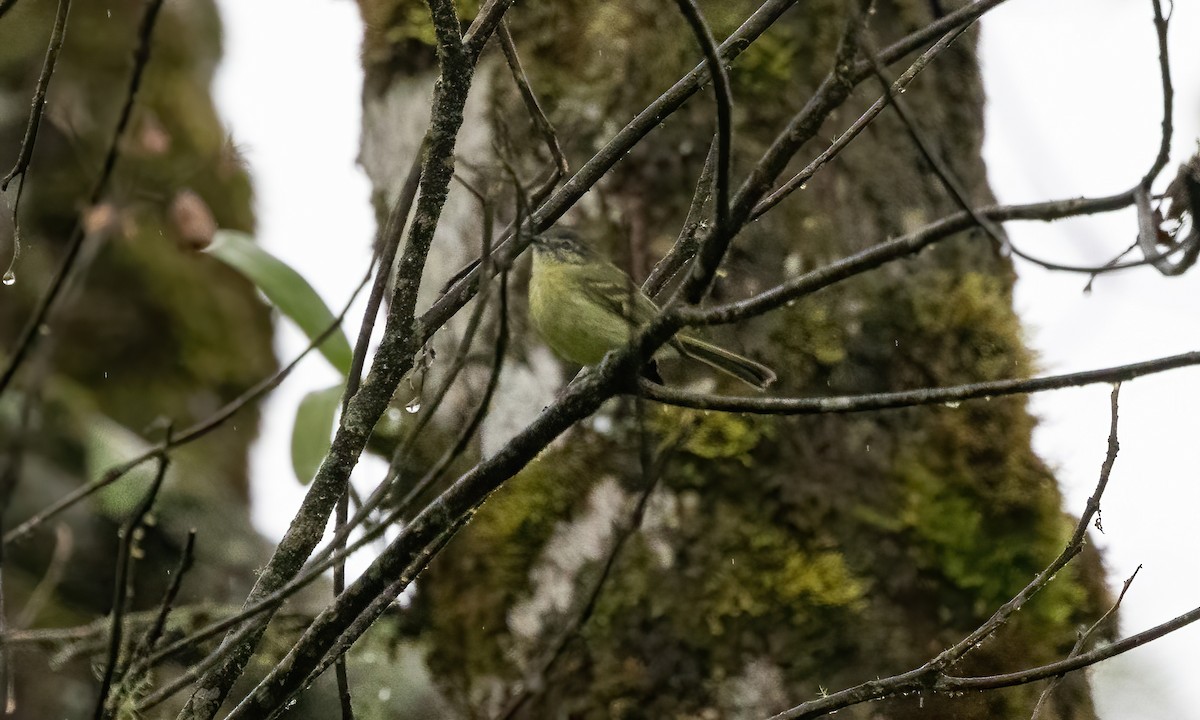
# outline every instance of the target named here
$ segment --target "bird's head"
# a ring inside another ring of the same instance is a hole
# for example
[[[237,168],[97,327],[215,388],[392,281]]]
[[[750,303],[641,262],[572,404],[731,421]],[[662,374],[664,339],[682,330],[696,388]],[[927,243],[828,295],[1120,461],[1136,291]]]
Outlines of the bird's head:
[[[576,264],[582,264],[596,259],[596,254],[579,235],[575,230],[565,227],[553,227],[533,238],[532,245],[535,252],[555,261]]]

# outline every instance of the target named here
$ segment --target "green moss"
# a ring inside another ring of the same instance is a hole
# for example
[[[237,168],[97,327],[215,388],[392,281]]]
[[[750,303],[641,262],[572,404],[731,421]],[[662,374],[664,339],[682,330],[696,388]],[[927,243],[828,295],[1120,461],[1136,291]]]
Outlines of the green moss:
[[[656,408],[650,419],[651,430],[662,437],[683,437],[680,449],[705,460],[732,460],[747,467],[753,464],[753,452],[760,443],[774,436],[774,425],[770,419],[759,416],[697,411],[666,406]]]
[[[1023,332],[1018,318],[1012,310],[1010,290],[1002,278],[971,271],[960,274],[944,271],[936,273],[920,286],[913,289],[911,306],[912,320],[921,334],[936,338],[939,345],[954,351],[946,355],[958,366],[968,370],[973,378],[980,380],[1019,376],[1031,372],[1032,363],[1023,345]]]
[[[722,503],[712,512],[717,524],[712,529],[716,541],[709,559],[712,564],[703,575],[699,601],[695,606],[709,633],[718,637],[744,620],[782,612],[795,627],[811,620],[813,608],[830,607],[860,608],[866,585],[849,571],[841,554],[835,551],[811,551],[782,529]],[[676,617],[683,619],[690,615],[680,607]]]
[[[385,81],[395,74],[406,74],[431,68],[434,62],[436,39],[428,4],[416,0],[359,0],[359,6],[364,20],[363,63],[369,74],[369,81],[377,78]],[[460,0],[454,4],[464,27],[478,13],[479,0]]]
[[[845,319],[839,316],[834,309],[821,298],[807,298],[779,311],[778,324],[771,337],[772,343],[786,350],[785,357],[792,358],[793,365],[807,376],[821,368],[835,366],[846,360],[847,354]],[[808,358],[808,363],[796,362],[800,358]]]
[[[947,579],[975,616],[982,618],[1015,595],[1062,550],[1072,529],[1057,509],[1052,497],[1019,510],[1002,511],[988,499],[979,477],[954,473],[940,463],[935,468],[921,458],[932,457],[927,448],[901,454],[894,471],[901,486],[901,505],[890,526],[911,540],[912,555],[920,568]],[[1072,568],[1059,575],[1030,607],[1034,623],[1046,629],[1057,628],[1087,605],[1086,593]],[[1016,476],[1005,479],[1012,485],[1028,489],[1032,478]]]
[[[451,676],[459,676],[465,667],[470,677],[500,673],[510,667],[501,638],[506,631],[506,610],[527,591],[529,572],[556,527],[586,495],[586,487],[593,478],[594,458],[588,451],[597,447],[576,433],[570,453],[561,448],[548,450],[500,489],[483,506],[456,548],[470,547],[465,554],[451,554],[456,564],[452,580],[442,573],[443,581],[431,586],[431,601],[437,609],[431,620],[440,637],[455,638],[450,646],[439,644],[434,669],[453,669]],[[489,578],[483,586],[472,581],[476,577]]]

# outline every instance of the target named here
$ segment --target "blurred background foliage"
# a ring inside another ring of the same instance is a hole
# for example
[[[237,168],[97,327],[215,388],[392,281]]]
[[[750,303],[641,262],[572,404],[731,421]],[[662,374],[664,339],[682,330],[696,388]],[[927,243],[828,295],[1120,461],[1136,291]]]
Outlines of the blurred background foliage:
[[[275,370],[270,313],[251,285],[220,262],[196,252],[217,227],[254,230],[251,179],[211,102],[211,82],[220,54],[221,29],[215,7],[207,0],[167,2],[155,29],[151,57],[108,192],[99,206],[85,207],[126,95],[144,2],[115,0],[104,3],[74,2],[20,206],[21,251],[12,285],[0,287],[0,354],[8,354],[59,260],[73,225],[84,217],[88,233],[74,275],[18,379],[0,401],[0,438],[5,438],[2,466],[14,468],[15,488],[0,508],[6,530],[75,488],[162,439],[161,417],[181,428],[205,417]],[[249,526],[247,452],[257,433],[257,411],[251,407],[218,430],[176,452],[137,561],[131,609],[156,608],[190,527],[197,530],[197,563],[184,585],[180,602],[210,609],[240,600],[270,545]],[[110,610],[118,528],[145,491],[154,469],[149,464],[5,549],[4,593],[13,629],[67,627],[89,622]],[[56,8],[52,0],[21,0],[0,22],[0,154],[6,172],[15,161]],[[16,650],[17,718],[90,716],[98,688],[92,654],[104,648],[78,644]],[[7,260],[12,244],[13,185],[0,216],[0,254]]]

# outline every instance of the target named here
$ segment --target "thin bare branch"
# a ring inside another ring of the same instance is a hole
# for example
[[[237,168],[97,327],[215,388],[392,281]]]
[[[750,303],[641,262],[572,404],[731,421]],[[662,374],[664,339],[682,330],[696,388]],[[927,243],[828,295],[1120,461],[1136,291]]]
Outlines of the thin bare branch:
[[[420,153],[417,153],[402,187],[391,209],[386,223],[380,227],[379,238],[376,242],[377,257],[372,261],[376,277],[370,293],[356,342],[342,406],[344,412],[351,398],[358,391],[370,341],[391,274],[395,259],[420,181]]]
[[[824,151],[797,174],[755,205],[749,216],[750,221],[757,219],[770,210],[795,191],[804,188],[809,180],[843,150],[868,126],[896,96],[905,92],[913,80],[931,62],[972,26],[974,20],[948,31],[932,46],[919,56],[885,93]],[[878,62],[873,55],[868,61],[873,69],[878,67]]]
[[[196,535],[196,531],[192,528],[187,534],[179,562],[174,571],[154,619],[141,641],[137,655],[145,655],[154,648],[161,636],[182,585],[183,579],[193,566]]]
[[[58,56],[65,38],[65,32],[71,4],[70,0],[59,0],[58,6],[41,72],[35,86],[30,113],[14,167],[0,181],[0,191],[7,191],[9,185],[13,179],[26,173],[31,160],[45,108],[47,91],[55,70]]]
[[[1001,380],[896,392],[824,397],[778,398],[719,396],[699,393],[642,382],[639,388],[648,399],[665,404],[699,410],[774,415],[804,415],[857,413],[927,405],[951,405],[965,401],[1042,392],[1101,383],[1120,382],[1176,369],[1200,365],[1200,350],[1131,364],[1094,370],[1036,378]]]
[[[1171,77],[1167,35],[1169,23],[1168,18],[1164,16],[1161,0],[1152,0],[1154,15],[1154,22],[1159,52],[1159,66],[1163,98],[1163,110],[1160,145],[1154,162],[1142,180],[1141,185],[1148,189],[1168,162],[1173,132],[1173,106],[1174,92]]]
[[[485,418],[498,385],[509,340],[507,286],[507,273],[502,273],[499,291],[499,326],[495,342],[490,375],[482,396],[471,417],[461,430],[456,440],[444,453],[424,477],[412,486],[397,506],[393,515],[406,513],[410,510],[416,500],[428,489],[440,481],[455,459],[459,459]],[[391,521],[380,524],[390,525]]]
[[[1053,580],[1054,576],[1081,551],[1089,524],[1099,511],[1101,499],[1109,481],[1119,448],[1117,434],[1119,389],[1119,385],[1113,387],[1110,399],[1111,419],[1107,450],[1096,487],[1063,551],[1024,588],[973,632],[919,668],[887,678],[875,680],[807,702],[773,716],[770,720],[794,720],[823,716],[847,707],[908,692],[934,691],[939,692],[959,691],[968,685],[983,681],[1002,682],[996,678],[1008,678],[1010,683],[1027,682],[1062,673],[1038,674],[1046,668],[1071,662],[1071,659],[1039,668],[991,678],[962,678],[946,675],[945,670],[956,663],[1006,623],[1008,619],[1037,593]],[[1076,656],[1077,660],[1093,653]]]
[[[729,232],[732,141],[732,121],[733,99],[727,70],[722,62],[717,45],[710,28],[695,0],[676,0],[677,5],[687,21],[705,57],[705,62],[712,80],[717,110],[715,181],[715,231],[719,237]],[[688,298],[692,302],[698,302],[699,296]],[[709,263],[713,260],[701,258]]]
[[[527,75],[522,65],[506,21],[501,20],[496,31],[505,58],[523,101],[535,125],[541,134],[555,164],[554,182],[569,174],[569,166],[552,123],[545,114],[531,86]]]
[[[504,15],[512,4],[513,0],[487,0],[463,36],[461,41],[467,57],[472,65],[476,62],[485,44],[502,20]]]
[[[1089,640],[1095,635],[1098,630],[1114,617],[1131,585],[1143,566],[1139,565],[1130,577],[1125,580],[1118,597],[1108,611],[1085,631],[1080,633],[1072,649],[1068,654],[1068,658],[1074,657],[1082,653]],[[1030,720],[1037,720],[1041,711],[1060,684],[1065,676],[1056,676],[1047,684],[1033,710]]]
[[[42,612],[52,600],[64,577],[70,560],[74,553],[74,534],[70,526],[64,523],[58,523],[54,529],[54,546],[50,561],[34,589],[29,595],[25,605],[16,619],[16,626],[24,628],[31,627],[36,623]]]
[[[19,208],[25,182],[45,108],[47,92],[65,36],[66,25],[70,10],[70,0],[59,0],[58,6],[41,72],[36,84],[27,125],[20,147],[17,161],[11,170],[0,182],[0,192],[6,191],[13,178],[20,178],[12,207],[13,247],[12,257],[3,277],[7,280],[13,277],[14,267],[20,254],[20,239]],[[7,8],[0,8],[1,17]]]
[[[717,152],[718,138],[714,136],[697,182],[687,216],[678,236],[668,253],[661,258],[642,285],[642,289],[649,297],[654,297],[675,277],[678,272],[697,252],[699,245],[697,238],[704,225],[703,213],[712,195],[713,185],[713,176]]]
[[[117,674],[117,669],[123,645],[124,617],[126,609],[128,586],[128,577],[136,545],[148,514],[155,503],[170,461],[166,453],[159,455],[158,470],[151,485],[130,516],[121,532],[111,612],[111,629],[108,651],[93,717],[97,720],[113,716],[115,704],[110,696],[110,690]],[[171,430],[168,426],[166,443],[169,444]]]
[[[925,248],[975,225],[973,214],[963,211],[934,222],[910,234],[889,240],[799,276],[749,298],[705,309],[682,308],[676,311],[688,325],[707,325],[733,323],[762,314],[815,291],[876,268],[899,258],[913,255]],[[1113,211],[1132,205],[1134,198],[1133,189],[1115,195],[1097,198],[1081,198],[1008,206],[991,206],[978,209],[976,213],[994,222],[1010,220],[1048,220]]]

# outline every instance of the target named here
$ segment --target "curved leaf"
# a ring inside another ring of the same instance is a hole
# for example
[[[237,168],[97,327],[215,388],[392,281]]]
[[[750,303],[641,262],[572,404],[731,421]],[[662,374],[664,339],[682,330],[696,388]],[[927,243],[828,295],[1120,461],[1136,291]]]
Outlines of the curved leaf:
[[[296,323],[309,339],[315,339],[337,319],[308,282],[292,268],[262,248],[248,234],[227,230],[219,230],[205,251],[240,273],[256,285],[279,311]],[[340,327],[318,349],[342,375],[348,375],[352,359],[352,348]]]
[[[340,384],[332,387],[310,392],[302,400],[297,410],[293,427],[291,447],[292,463],[295,474],[302,484],[308,484],[314,477],[330,447],[333,428],[344,387]]]

